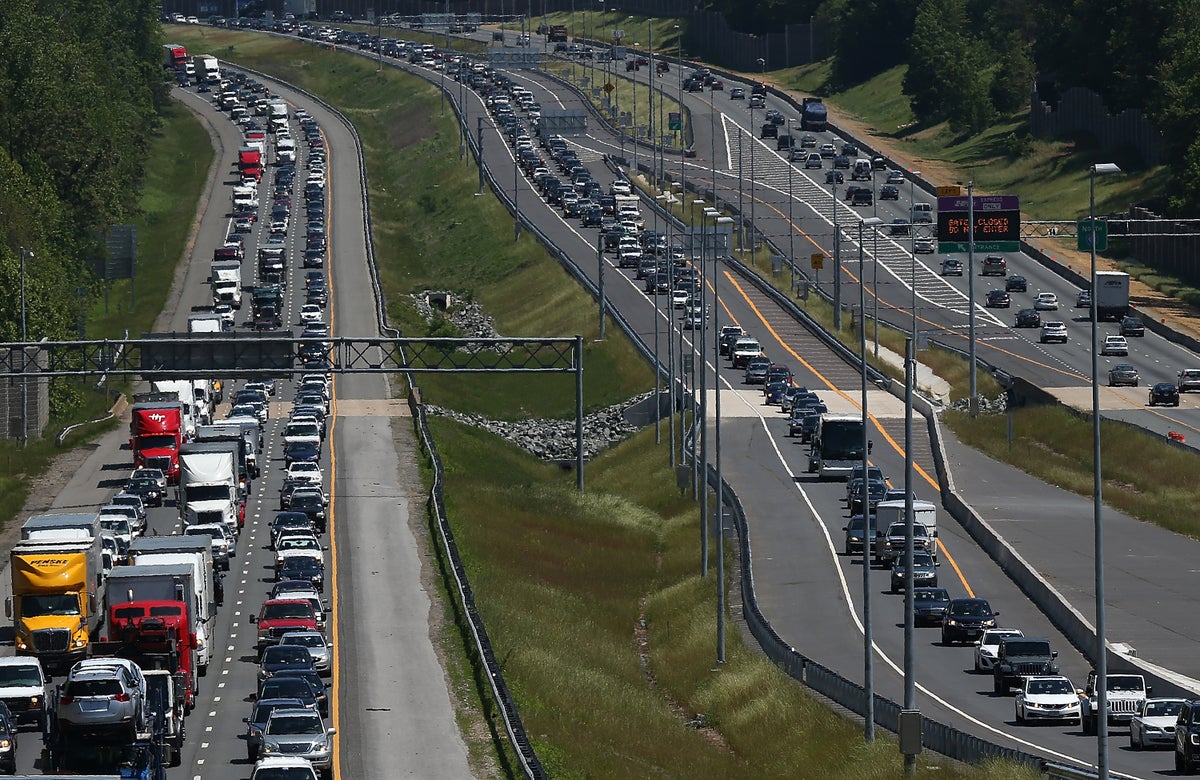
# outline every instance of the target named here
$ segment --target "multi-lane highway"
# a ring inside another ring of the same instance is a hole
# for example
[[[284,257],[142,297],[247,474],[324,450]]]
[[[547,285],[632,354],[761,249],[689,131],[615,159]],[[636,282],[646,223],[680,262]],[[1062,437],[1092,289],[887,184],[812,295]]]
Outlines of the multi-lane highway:
[[[861,569],[858,561],[838,555],[845,516],[841,485],[820,484],[804,473],[807,450],[788,438],[779,413],[763,405],[758,389],[744,390],[740,373],[706,359],[710,388],[720,375],[726,421],[723,427],[726,472],[750,515],[751,540],[757,550],[755,575],[761,606],[784,639],[855,680],[862,664],[844,660],[861,656]],[[922,709],[929,715],[1001,743],[1062,760],[1091,761],[1095,746],[1074,726],[1034,730],[1014,725],[1012,699],[992,695],[990,678],[972,675],[970,649],[940,647],[934,631],[922,631],[918,668]],[[721,271],[722,304],[712,323],[738,322],[760,338],[772,358],[792,365],[798,382],[819,391],[831,408],[855,409],[859,374],[834,357],[742,277]],[[1088,665],[1002,571],[947,516],[939,520],[944,555],[939,579],[953,594],[986,596],[1002,614],[1000,623],[1052,638],[1063,672],[1081,684]],[[952,447],[951,462],[977,467],[954,472],[967,497],[1021,496],[1023,505],[1002,519],[1030,525],[1026,540],[1037,548],[1066,535],[1091,518],[1083,501],[1042,485],[1036,509],[1028,505],[1030,493],[1003,493],[1021,477],[1007,467],[987,461],[981,471],[966,453]],[[1002,314],[977,307],[981,356],[1000,365],[1004,355],[1045,386],[1085,382],[1087,351],[1077,346],[1082,326],[1075,322],[1068,347],[1044,347],[1008,327],[1008,315],[1028,303],[1017,293],[1012,311]],[[922,328],[961,341],[968,310],[965,279],[943,279],[921,258],[918,263],[917,288]],[[900,599],[886,594],[886,571],[872,575],[878,689],[896,699],[900,693]],[[595,279],[595,235],[539,200],[529,181],[519,180],[521,211]],[[611,300],[641,338],[651,343],[656,316],[663,334],[679,320],[660,300],[658,310],[638,284],[606,257]],[[895,483],[901,477],[904,442],[895,398],[872,389],[868,403],[878,422],[873,456]],[[797,186],[798,172],[792,174],[794,191],[809,193],[813,203],[795,202],[796,229],[823,251],[832,230],[828,196],[820,185]],[[759,220],[783,217],[787,205],[771,207],[771,199],[786,195],[772,169],[787,170],[772,149],[762,146],[755,162]],[[880,270],[881,312],[891,311],[903,324],[909,313],[911,255]],[[725,105],[684,93],[698,137],[706,126],[704,111],[728,109],[709,121],[727,131],[714,146],[737,150],[731,128],[749,123],[739,104]],[[1086,568],[1078,534],[1073,545],[1043,548],[1042,571],[1054,573],[1056,560],[1070,558],[1073,578],[1068,596],[1087,615]],[[617,153],[621,141],[594,124],[586,135],[568,140],[598,179],[612,178],[601,157]],[[1069,306],[1075,297],[1068,285],[1025,258],[1009,256],[1010,271],[1030,278],[1029,296],[1050,289]],[[582,108],[578,96],[534,72],[509,74],[535,93],[543,107]],[[1116,750],[1112,766],[1136,774],[1168,766],[1171,758]],[[939,490],[927,443],[913,442],[919,466],[917,496],[933,498]],[[1193,358],[1149,336],[1134,349],[1160,353],[1159,362],[1185,365]],[[485,156],[494,171],[512,156],[500,135],[485,132]],[[717,154],[717,183],[737,176],[737,156]],[[1144,574],[1138,563],[1121,552],[1110,568],[1131,578]],[[1114,516],[1115,535],[1123,539],[1138,535],[1136,522]],[[1169,535],[1150,533],[1158,555],[1173,559]],[[470,92],[465,102],[470,128],[483,107]],[[686,161],[685,170],[710,182],[708,166]],[[858,255],[851,229],[843,243],[846,261]],[[857,268],[850,261],[845,292],[856,292]],[[853,224],[853,209],[839,204],[839,224]],[[904,248],[881,236],[878,242],[898,254]],[[970,490],[976,478],[990,487],[976,495]],[[1123,625],[1136,634],[1120,636],[1137,644],[1138,624]],[[721,193],[725,202],[736,202],[736,187]],[[497,182],[512,195],[509,176],[500,175]],[[1142,575],[1136,598],[1145,598],[1147,585]],[[1134,615],[1136,605],[1121,608],[1122,618]],[[1122,745],[1126,734],[1117,729],[1114,745]],[[907,202],[901,199],[896,215],[907,214]],[[1164,592],[1174,591],[1176,582],[1163,582]],[[976,281],[979,295],[992,285]],[[1112,599],[1124,602],[1126,594],[1118,589]],[[1009,508],[1000,500],[984,509]],[[691,332],[681,336],[686,346],[694,340]],[[648,227],[666,229],[648,217]]]
[[[403,470],[390,425],[379,425],[407,407],[395,400],[385,377],[346,376],[335,379],[328,433],[321,463],[331,501],[329,529],[325,536],[328,577],[324,596],[331,615],[326,633],[336,656],[329,691],[329,725],[338,728],[333,751],[343,777],[463,777],[471,775],[442,672],[430,640],[429,605],[417,543],[409,525],[412,506],[414,479]],[[225,580],[225,601],[216,618],[214,656],[206,677],[201,678],[197,707],[188,720],[181,766],[168,770],[168,778],[246,778],[252,770],[243,736],[256,687],[255,626],[249,622],[272,587],[274,559],[268,526],[277,511],[284,467],[282,434],[296,383],[280,382],[263,433],[262,475],[253,484],[237,555]],[[268,83],[269,88],[290,103],[292,135],[301,138],[294,111],[302,107],[317,121],[328,157],[326,168],[330,298],[323,317],[336,334],[366,335],[378,332],[373,307],[361,305],[364,290],[370,290],[359,149],[353,132],[333,113],[283,85]],[[215,178],[202,206],[194,245],[178,277],[159,329],[186,331],[189,314],[210,308],[209,268],[213,250],[232,232],[230,200],[238,148],[244,143],[241,129],[206,96],[191,89],[175,90],[175,97],[208,124],[218,159]],[[125,430],[105,436],[78,472],[63,477],[64,484],[53,504],[56,510],[83,511],[97,506],[122,485],[132,466]],[[305,227],[302,207],[294,204],[288,233],[283,324],[298,334],[300,309],[305,300]],[[255,282],[257,246],[266,239],[274,165],[266,169],[261,187],[262,217],[244,237],[243,279],[247,287]],[[147,534],[164,535],[180,532],[177,509],[171,499],[163,509],[150,509]],[[20,741],[18,771],[33,771],[40,761],[37,736],[26,733]],[[304,186],[306,152],[301,152],[292,200],[298,205]],[[251,310],[248,294],[236,327],[247,329]],[[226,403],[240,384],[226,381]]]
[[[428,639],[427,610],[415,542],[407,527],[409,499],[390,432],[371,418],[398,414],[383,379],[351,376],[338,378],[325,465],[333,500],[330,532],[332,629],[338,661],[331,692],[342,776],[454,776],[469,774],[441,673]],[[722,360],[701,355],[710,387],[722,387],[724,470],[749,513],[760,604],[781,635],[811,657],[857,679],[862,657],[860,562],[838,554],[845,517],[841,483],[821,483],[805,473],[808,449],[787,437],[782,416]],[[202,701],[191,719],[183,764],[172,776],[243,777],[249,774],[239,736],[254,685],[253,628],[246,622],[270,586],[261,528],[274,514],[282,462],[277,432],[291,394],[285,382],[266,428],[268,467],[257,482],[217,631],[230,640],[201,685]],[[757,146],[749,166],[750,116],[727,93],[683,94],[694,121],[698,149],[719,149],[714,160],[684,160],[684,178],[709,180],[714,168],[723,200],[736,203],[738,163],[735,127],[743,127],[742,172],[755,171],[758,231],[772,237],[796,229],[797,255],[830,250],[832,200],[822,182],[793,171],[795,227],[786,226],[787,167],[769,146]],[[1013,725],[1012,699],[992,695],[990,678],[972,675],[970,649],[937,645],[935,631],[922,629],[918,665],[921,705],[926,714],[992,740],[1054,758],[1090,762],[1095,747],[1074,726],[1033,729]],[[328,318],[339,336],[375,333],[374,312],[359,304],[368,279],[360,173],[353,137],[335,116],[282,87],[279,92],[317,117],[330,150],[329,185],[332,294]],[[856,410],[858,375],[748,282],[725,267],[708,266],[722,293],[710,324],[738,323],[760,338],[770,356],[793,367],[797,382],[818,391],[831,409]],[[949,517],[939,512],[943,557],[939,577],[952,594],[985,596],[1001,611],[1001,623],[1051,638],[1065,674],[1081,683],[1088,666],[1049,622]],[[1195,551],[1170,535],[1115,517],[1117,572],[1143,580],[1136,594],[1117,591],[1112,598],[1134,632],[1144,620],[1168,622],[1140,611],[1133,598],[1163,605],[1187,593],[1185,559]],[[1008,327],[1007,317],[979,308],[980,356],[1046,387],[1083,386],[1090,358],[1079,337],[1087,327],[1074,322],[1067,347],[1040,345]],[[1076,499],[1053,493],[1002,518],[1045,554],[1032,562],[1046,573],[1068,560],[1074,582],[1087,561],[1074,528],[1088,518]],[[868,402],[875,421],[873,458],[895,484],[901,480],[903,447],[912,446],[919,466],[916,495],[932,499],[939,490],[927,440],[904,442],[895,398],[871,389]],[[229,230],[223,174],[206,209],[170,327],[184,331],[190,307],[204,305],[210,253]],[[922,257],[916,280],[923,328],[961,343],[968,307],[964,279],[943,280]],[[519,187],[522,212],[595,278],[596,234],[540,200],[528,180],[497,177],[505,188]],[[130,467],[120,432],[107,437],[85,466],[69,479],[55,506],[97,506]],[[900,698],[900,598],[887,594],[886,571],[871,574],[879,693]],[[647,344],[679,323],[678,313],[641,292],[641,286],[606,256],[610,300]],[[950,448],[955,479],[966,494],[1000,508],[1009,498],[1039,495],[1006,468]],[[911,258],[880,235],[879,308],[903,326],[909,314]],[[1164,379],[1194,358],[1152,335],[1134,345],[1144,381]],[[594,124],[587,135],[568,139],[598,181],[612,178],[602,156],[618,152],[622,141]],[[180,99],[210,119],[227,173],[241,136],[203,97],[188,93]],[[579,97],[541,74],[513,73],[547,107],[582,108]],[[1068,305],[1075,297],[1067,284],[1026,258],[1009,256],[1009,269],[1030,278],[1030,293],[1051,289]],[[1143,777],[1169,767],[1169,755],[1142,755],[1114,749],[1113,768]],[[513,157],[494,125],[485,134],[486,158],[495,171]],[[292,267],[284,322],[296,325],[302,272]],[[170,507],[154,512],[150,524],[162,534],[172,531],[178,518]],[[1196,424],[1194,403],[1163,414],[1176,426]],[[477,95],[466,92],[467,127],[487,113]],[[907,214],[907,186],[898,204],[878,207],[885,221]],[[842,243],[845,260],[857,256],[856,225]],[[865,213],[838,203],[840,226]],[[33,765],[35,750],[22,741],[22,769]],[[851,261],[843,288],[848,297],[857,290]],[[1160,636],[1163,646],[1187,647],[1183,636]],[[1086,587],[1068,593],[1086,614]],[[1144,574],[1152,569],[1162,581],[1158,591]],[[1195,662],[1196,653],[1179,652],[1179,663]],[[675,334],[690,350],[694,333]],[[1106,394],[1106,404],[1119,405],[1121,395]],[[432,70],[409,68],[435,81]]]

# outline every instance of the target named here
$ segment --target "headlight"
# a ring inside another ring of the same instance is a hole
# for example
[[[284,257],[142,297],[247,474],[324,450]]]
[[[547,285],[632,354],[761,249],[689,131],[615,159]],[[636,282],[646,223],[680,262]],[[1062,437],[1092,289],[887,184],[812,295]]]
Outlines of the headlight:
[[[950,626],[956,626],[958,625],[958,621],[952,619],[947,621],[947,625]]]
[[[1191,744],[1195,746],[1200,746],[1200,734],[1194,733],[1190,733],[1189,737]]]
[[[0,739],[0,751],[7,751],[12,749],[12,744],[11,740],[7,739]]]
[[[30,700],[30,705],[34,707],[40,706],[41,702],[41,697],[37,696],[33,696]]]
[[[263,753],[274,753],[279,751],[278,745],[272,742],[264,741],[262,748]]]

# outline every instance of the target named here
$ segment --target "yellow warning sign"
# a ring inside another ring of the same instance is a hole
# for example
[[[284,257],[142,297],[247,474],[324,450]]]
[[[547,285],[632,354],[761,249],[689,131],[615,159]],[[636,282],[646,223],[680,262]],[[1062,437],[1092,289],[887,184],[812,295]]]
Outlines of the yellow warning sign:
[[[821,253],[815,253],[811,255],[811,267],[815,270],[819,270],[823,269],[825,256]]]

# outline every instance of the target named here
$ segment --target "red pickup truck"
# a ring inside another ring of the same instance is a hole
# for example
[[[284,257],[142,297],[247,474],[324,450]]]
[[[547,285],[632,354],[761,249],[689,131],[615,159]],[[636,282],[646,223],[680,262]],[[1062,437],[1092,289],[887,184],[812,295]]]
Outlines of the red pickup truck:
[[[256,648],[260,656],[267,646],[278,643],[281,636],[289,631],[310,630],[318,630],[317,619],[311,603],[307,600],[293,599],[269,599],[263,603],[258,616],[250,615],[250,622],[257,624],[257,635]]]

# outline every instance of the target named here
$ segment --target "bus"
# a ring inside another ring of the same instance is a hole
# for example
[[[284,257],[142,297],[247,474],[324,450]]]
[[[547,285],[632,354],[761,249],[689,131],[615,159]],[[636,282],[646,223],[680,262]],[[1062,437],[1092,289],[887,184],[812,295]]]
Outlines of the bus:
[[[862,450],[865,430],[864,417],[844,414],[824,413],[821,417],[810,451],[808,473],[817,473],[820,480],[847,480],[855,465],[861,464],[864,454]]]

